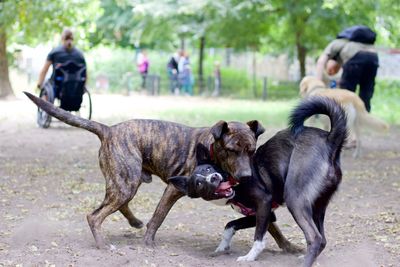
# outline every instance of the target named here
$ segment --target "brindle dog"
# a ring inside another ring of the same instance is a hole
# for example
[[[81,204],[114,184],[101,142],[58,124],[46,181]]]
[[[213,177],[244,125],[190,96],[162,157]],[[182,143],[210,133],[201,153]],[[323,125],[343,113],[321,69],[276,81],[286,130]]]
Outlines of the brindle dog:
[[[246,124],[235,122],[220,121],[211,127],[194,128],[171,122],[152,120],[132,120],[120,123],[110,127],[97,122],[87,120],[73,115],[57,107],[46,101],[25,92],[28,97],[40,108],[52,116],[70,125],[85,129],[97,135],[102,143],[99,152],[99,163],[106,182],[106,191],[105,198],[100,207],[86,216],[98,248],[105,247],[105,242],[100,232],[101,224],[107,216],[119,210],[127,219],[131,226],[138,228],[143,227],[143,223],[134,216],[128,205],[136,193],[142,182],[150,182],[152,174],[159,176],[166,184],[168,178],[172,176],[188,175],[192,173],[196,165],[195,150],[197,144],[201,143],[208,147],[213,146],[216,164],[228,173],[238,180],[251,176],[251,157],[255,151],[257,137],[265,131],[258,121],[250,121]],[[168,184],[160,201],[151,219],[147,225],[147,230],[144,238],[147,245],[153,245],[155,233],[176,201],[183,196],[172,184]]]

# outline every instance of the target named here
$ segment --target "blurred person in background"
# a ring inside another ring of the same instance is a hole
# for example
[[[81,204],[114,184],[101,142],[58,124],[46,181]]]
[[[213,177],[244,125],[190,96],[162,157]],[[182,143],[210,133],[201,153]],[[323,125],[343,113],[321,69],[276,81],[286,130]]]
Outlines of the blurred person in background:
[[[340,81],[339,87],[345,89],[355,92],[358,84],[359,86],[359,96],[363,101],[368,112],[371,110],[370,101],[373,95],[374,91],[375,80],[379,63],[377,51],[373,45],[376,39],[376,33],[366,26],[358,25],[346,29],[337,35],[336,39],[329,43],[317,61],[317,77],[323,81],[323,73],[326,67],[327,71],[333,73],[338,71],[342,65],[343,71]],[[328,60],[335,60],[333,62]]]
[[[149,66],[149,60],[147,56],[147,51],[143,49],[139,52],[137,60],[137,68],[139,73],[142,78],[142,82],[141,87],[142,89],[146,88],[146,79],[148,74]]]
[[[61,44],[53,49],[51,51],[48,55],[45,63],[39,75],[39,78],[37,84],[37,88],[42,89],[44,81],[49,68],[51,65],[53,68],[53,72],[50,81],[54,85],[54,71],[56,67],[68,61],[72,61],[77,64],[82,64],[86,66],[86,62],[83,53],[73,45],[74,37],[73,33],[70,29],[66,29],[62,31],[61,40]],[[54,92],[55,96],[58,97],[60,92]],[[87,73],[86,78],[85,83],[87,80]]]

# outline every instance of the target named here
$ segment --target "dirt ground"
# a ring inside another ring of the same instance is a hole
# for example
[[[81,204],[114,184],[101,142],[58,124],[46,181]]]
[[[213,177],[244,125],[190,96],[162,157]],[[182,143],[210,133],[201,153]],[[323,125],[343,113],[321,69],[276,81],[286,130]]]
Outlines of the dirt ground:
[[[252,245],[253,229],[242,231],[234,236],[231,254],[211,258],[212,253],[218,244],[225,223],[240,216],[229,207],[219,207],[201,200],[181,199],[174,207],[156,235],[156,248],[144,247],[142,240],[145,230],[132,229],[119,212],[112,215],[103,223],[103,232],[108,242],[116,247],[114,251],[96,249],[85,216],[101,203],[104,193],[104,180],[98,167],[97,156],[99,141],[93,134],[55,122],[49,130],[42,130],[35,125],[35,107],[21,96],[18,100],[0,102],[0,266],[299,266],[302,262],[301,256],[282,253],[269,235],[267,238],[267,247],[256,262],[246,263],[236,263],[237,257],[246,254]],[[315,266],[400,266],[400,180],[400,127],[392,127],[388,134],[367,133],[364,138],[364,148],[362,159],[352,159],[350,151],[344,151],[342,158],[344,177],[339,190],[328,208],[326,222],[327,247],[319,257]],[[184,99],[139,97],[95,96],[94,101],[98,107],[107,102],[115,105],[114,113],[110,112],[111,108],[95,113],[96,120],[114,124],[122,119],[140,117],[137,106],[144,107],[150,102],[154,104],[188,102]],[[158,178],[154,176],[152,184],[143,184],[131,205],[135,214],[145,222],[150,218],[165,186]],[[305,243],[302,233],[284,206],[277,210],[278,225],[291,242],[304,247]],[[268,131],[261,137],[264,141],[278,130],[266,126]],[[196,99],[196,104],[206,100]]]

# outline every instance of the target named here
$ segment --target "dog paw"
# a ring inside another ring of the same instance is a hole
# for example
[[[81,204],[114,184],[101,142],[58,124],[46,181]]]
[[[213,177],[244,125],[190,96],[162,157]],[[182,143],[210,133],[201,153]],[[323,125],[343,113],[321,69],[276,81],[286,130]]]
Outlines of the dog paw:
[[[212,257],[216,257],[222,255],[228,254],[230,253],[230,249],[229,247],[225,249],[221,249],[217,248],[210,256]]]
[[[99,240],[96,240],[96,248],[100,250],[109,250],[110,248],[110,246],[106,244],[102,238],[99,238]]]
[[[287,243],[289,244],[285,244],[285,245],[282,249],[284,252],[292,254],[302,253],[304,252],[304,248],[293,244],[291,243]]]
[[[218,252],[226,252],[230,250],[230,246],[229,246],[225,244],[221,244],[216,248],[215,252],[217,253]]]
[[[153,248],[155,248],[156,245],[154,239],[150,238],[146,238],[145,236],[144,240],[144,244],[148,247]]]
[[[142,173],[141,178],[141,180],[145,183],[151,183],[152,181],[152,177],[151,175],[146,173]]]
[[[254,257],[247,255],[239,257],[237,259],[238,262],[245,262],[254,261],[255,259]]]
[[[129,221],[129,224],[133,227],[139,229],[143,228],[144,226],[143,222],[137,219],[133,221]]]

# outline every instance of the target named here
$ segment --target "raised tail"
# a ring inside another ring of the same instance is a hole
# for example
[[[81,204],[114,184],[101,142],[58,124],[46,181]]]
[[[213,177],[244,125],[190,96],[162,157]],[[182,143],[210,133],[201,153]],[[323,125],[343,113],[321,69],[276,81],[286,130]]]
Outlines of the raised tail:
[[[348,133],[346,125],[347,120],[345,112],[341,105],[334,100],[326,97],[314,96],[300,102],[300,103],[292,112],[290,116],[290,127],[292,132],[296,135],[300,133],[304,128],[304,121],[308,118],[314,115],[318,114],[322,114],[326,115],[330,118],[331,124],[331,129],[327,137],[328,141],[331,145],[332,151],[340,151],[347,137]]]
[[[51,103],[33,95],[27,92],[24,92],[28,97],[31,100],[41,109],[50,115],[72,126],[73,126],[85,129],[95,134],[102,140],[108,135],[109,131],[109,127],[103,124],[76,116],[72,115],[71,113],[64,110],[55,106]]]
[[[367,127],[370,129],[381,132],[385,132],[385,131],[389,130],[389,124],[378,118],[373,116],[369,113],[366,110],[365,112],[358,114],[360,121],[362,125]]]

